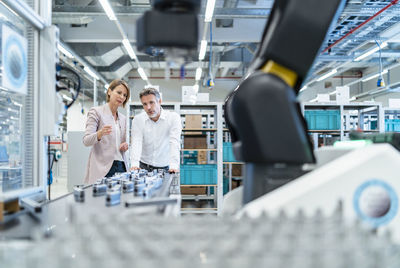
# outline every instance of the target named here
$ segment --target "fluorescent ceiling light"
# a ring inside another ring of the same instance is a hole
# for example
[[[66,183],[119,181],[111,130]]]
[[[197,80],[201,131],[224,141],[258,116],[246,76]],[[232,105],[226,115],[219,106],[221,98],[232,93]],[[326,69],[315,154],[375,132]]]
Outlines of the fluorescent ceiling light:
[[[141,67],[140,66],[137,70],[141,78],[146,81],[148,80],[146,73],[145,73],[143,68]]]
[[[110,4],[109,4],[108,0],[99,0],[99,1],[105,12],[110,20],[117,20],[115,15],[112,9]]]
[[[84,66],[84,70],[91,76],[92,76],[94,79],[99,80],[99,77],[95,74],[93,70],[87,66]]]
[[[71,52],[70,52],[59,43],[58,44],[57,46],[59,50],[60,51],[66,56],[69,58],[73,58],[73,56]]]
[[[304,91],[306,88],[307,90],[307,86],[306,85],[302,87],[299,91],[300,92]]]
[[[202,68],[200,67],[199,66],[196,70],[195,80],[197,81],[200,80],[202,73]]]
[[[63,94],[62,95],[63,99],[67,100],[68,101],[72,101],[72,98],[69,97]]]
[[[377,73],[377,74],[370,76],[362,80],[362,82],[365,82],[375,78],[381,75],[381,73]],[[387,73],[389,71],[387,70],[383,70],[382,73],[382,75]]]
[[[24,106],[23,105],[13,100],[12,99],[12,103],[17,106],[20,107]]]
[[[107,91],[108,90],[109,84],[105,84],[104,87]]]
[[[315,98],[309,101],[310,102],[316,102],[317,100],[317,98]]]
[[[335,90],[331,92],[330,91],[329,95],[335,95],[337,92],[337,90]]]
[[[131,59],[137,59],[137,57],[131,45],[129,40],[126,38],[125,37],[122,41],[123,44],[129,55]]]
[[[388,44],[387,42],[382,42],[384,43],[380,44],[380,46],[381,47],[377,46],[354,59],[354,61],[359,61],[369,56],[378,51],[379,51],[380,48],[385,48]]]
[[[207,2],[205,14],[205,20],[203,21],[207,22],[210,22],[212,20],[215,4],[215,0],[208,0]]]
[[[207,44],[207,40],[202,40],[201,43],[199,55],[199,60],[203,60],[205,56],[206,52]]]
[[[325,74],[318,78],[317,77],[317,81],[321,81],[327,78],[336,73],[337,73],[337,69],[333,69],[333,70]]]

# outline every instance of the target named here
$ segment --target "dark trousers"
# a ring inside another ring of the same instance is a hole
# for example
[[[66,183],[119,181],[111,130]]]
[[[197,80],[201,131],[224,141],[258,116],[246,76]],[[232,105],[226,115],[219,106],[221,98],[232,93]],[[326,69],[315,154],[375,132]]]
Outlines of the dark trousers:
[[[114,160],[113,164],[109,171],[105,177],[111,177],[115,175],[115,173],[121,173],[126,172],[126,168],[124,163],[125,162],[121,161]]]
[[[140,160],[139,167],[142,169],[144,169],[150,172],[154,170],[155,169],[165,169],[163,170],[167,171],[169,170],[169,166],[160,167],[156,167],[142,162]]]

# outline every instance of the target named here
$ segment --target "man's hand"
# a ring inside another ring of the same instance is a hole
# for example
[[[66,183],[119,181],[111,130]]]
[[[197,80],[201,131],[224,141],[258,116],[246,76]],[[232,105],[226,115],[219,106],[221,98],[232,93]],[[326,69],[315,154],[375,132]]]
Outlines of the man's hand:
[[[169,169],[168,172],[172,174],[179,173],[179,169]]]
[[[102,137],[106,135],[110,135],[112,131],[112,126],[110,125],[105,125],[101,130],[97,131],[97,139],[100,140],[101,140]]]
[[[123,143],[121,143],[119,149],[122,153],[123,152],[127,151],[129,147],[127,143],[125,142]]]
[[[139,170],[140,168],[136,166],[132,166],[134,167],[131,167],[130,171],[131,169],[131,171],[135,170]]]

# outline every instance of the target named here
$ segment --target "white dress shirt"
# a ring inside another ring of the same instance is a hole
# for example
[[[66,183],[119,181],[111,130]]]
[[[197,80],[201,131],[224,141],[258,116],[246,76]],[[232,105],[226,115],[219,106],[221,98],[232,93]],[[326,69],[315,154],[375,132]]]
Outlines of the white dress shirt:
[[[114,160],[120,161],[124,161],[122,157],[121,151],[119,149],[121,142],[121,132],[119,120],[118,118],[117,121],[113,118],[115,131],[116,131],[115,139],[116,149],[115,153]]]
[[[180,159],[180,144],[182,127],[180,117],[177,113],[164,110],[161,107],[161,113],[157,122],[155,122],[149,118],[145,111],[133,118],[132,126],[131,168],[134,166],[139,167],[139,161],[157,167],[169,166],[170,169],[179,169]]]

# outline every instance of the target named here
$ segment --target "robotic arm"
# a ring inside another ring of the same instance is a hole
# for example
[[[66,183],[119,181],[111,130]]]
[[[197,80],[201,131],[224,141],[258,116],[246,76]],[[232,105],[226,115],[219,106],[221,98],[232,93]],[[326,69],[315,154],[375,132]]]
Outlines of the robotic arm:
[[[263,34],[260,46],[246,76],[232,93],[228,97],[225,104],[225,119],[232,136],[233,147],[236,158],[246,163],[244,186],[244,204],[294,179],[303,174],[303,164],[315,162],[311,144],[306,133],[306,125],[296,96],[319,50],[331,23],[345,4],[343,0],[276,0]],[[151,46],[167,49],[174,58],[179,58],[184,61],[190,59],[190,52],[197,48],[198,39],[197,12],[201,1],[193,0],[159,0],[153,2],[153,10],[146,12],[137,24],[138,50],[145,50]]]
[[[225,104],[225,118],[231,134],[235,156],[246,163],[243,202],[247,203],[276,188],[300,176],[305,173],[302,168],[303,164],[315,162],[311,144],[306,133],[306,123],[302,115],[296,96],[318,52],[332,21],[343,6],[343,0],[306,0],[302,1],[290,0],[276,0],[264,32],[259,49],[249,69],[248,75],[228,97]]]

